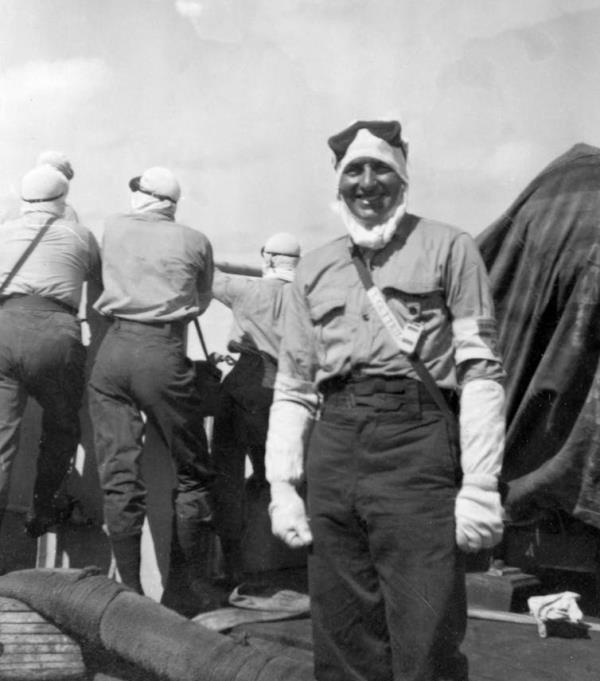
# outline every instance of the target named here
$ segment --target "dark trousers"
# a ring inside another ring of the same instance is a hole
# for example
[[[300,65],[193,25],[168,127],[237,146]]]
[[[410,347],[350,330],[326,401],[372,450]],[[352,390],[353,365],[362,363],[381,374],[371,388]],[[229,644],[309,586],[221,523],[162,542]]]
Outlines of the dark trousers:
[[[457,434],[420,387],[411,386],[401,395],[378,394],[359,398],[347,395],[326,400],[321,419],[317,421],[310,441],[307,465],[308,507],[314,542],[309,561],[309,579],[315,651],[315,677],[321,681],[466,681],[467,661],[458,650],[467,626],[463,560],[455,545],[454,503],[459,475]]]
[[[104,498],[105,521],[111,538],[140,535],[146,511],[146,488],[140,472],[144,430],[143,413],[155,428],[173,458],[177,480],[174,503],[178,526],[193,523],[198,520],[212,521],[210,490],[213,478],[201,410],[202,401],[196,386],[193,364],[185,355],[182,326],[178,324],[158,326],[115,320],[103,340],[92,370],[89,393],[90,412],[94,430],[94,440]]]
[[[0,517],[7,505],[12,464],[18,450],[20,426],[28,395],[33,397],[43,409],[42,429],[34,488],[33,512],[37,515],[51,515],[53,498],[67,474],[79,442],[80,432],[79,412],[83,395],[86,351],[81,342],[80,326],[75,316],[67,312],[18,306],[20,301],[5,302],[0,310]]]
[[[249,455],[253,470],[253,477],[258,484],[265,481],[265,445],[268,427],[269,412],[273,397],[272,383],[275,372],[275,363],[258,355],[242,353],[237,363],[223,381],[219,409],[214,421],[212,453],[217,476],[215,497],[217,509],[217,529],[222,545],[227,570],[238,568],[241,560],[241,544],[245,527],[245,456]]]

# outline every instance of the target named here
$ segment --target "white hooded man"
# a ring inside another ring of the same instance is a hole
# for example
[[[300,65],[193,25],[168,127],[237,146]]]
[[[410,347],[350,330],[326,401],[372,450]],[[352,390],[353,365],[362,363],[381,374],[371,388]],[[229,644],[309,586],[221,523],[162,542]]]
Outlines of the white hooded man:
[[[242,540],[245,527],[244,491],[258,491],[266,486],[264,457],[270,407],[272,402],[281,334],[280,323],[285,297],[300,257],[300,246],[296,238],[288,233],[280,232],[269,236],[261,250],[263,265],[261,278],[226,274],[216,269],[213,284],[213,296],[229,308],[233,315],[233,325],[228,345],[229,350],[240,354],[236,364],[223,381],[219,408],[214,422],[212,451],[217,477],[215,501],[217,506],[217,527],[223,551],[226,581],[233,585],[241,579],[242,565]],[[252,464],[252,475],[245,486],[245,460],[247,454]]]
[[[42,165],[26,173],[21,184],[21,217],[3,224],[0,230],[0,284],[4,285],[0,298],[0,520],[7,503],[11,468],[17,451],[20,426],[28,395],[32,397],[43,407],[42,428],[34,489],[32,513],[26,523],[27,534],[32,537],[42,536],[60,518],[60,510],[57,506],[57,494],[78,447],[80,431],[79,415],[85,383],[86,350],[82,344],[80,322],[77,317],[84,283],[92,281],[100,287],[100,257],[98,245],[92,233],[80,224],[65,220],[64,213],[69,184],[64,175],[48,165]],[[35,238],[39,238],[26,259],[21,258]]]
[[[75,174],[71,163],[68,157],[63,152],[52,150],[45,150],[38,155],[37,162],[38,165],[47,165],[54,168],[63,174],[69,183],[72,180]],[[65,204],[64,219],[77,222],[79,219],[77,213],[69,203]]]
[[[181,186],[168,168],[152,167],[130,181],[132,211],[107,219],[102,242],[104,290],[94,307],[112,322],[99,348],[90,377],[89,400],[100,480],[104,496],[104,516],[121,581],[141,593],[141,538],[146,509],[146,488],[141,472],[144,438],[144,417],[153,425],[173,461],[176,477],[173,547],[178,546],[184,554],[188,593],[186,615],[215,606],[210,583],[205,579],[208,554],[214,540],[212,486],[214,477],[200,411],[202,403],[192,363],[186,355],[184,337],[188,322],[205,311],[210,302],[213,273],[212,245],[204,234],[174,220]]]
[[[272,531],[291,546],[313,545],[309,554],[309,580],[315,651],[315,677],[321,681],[363,680],[374,681],[467,681],[467,662],[460,650],[466,623],[464,553],[492,547],[503,536],[502,509],[497,483],[503,454],[504,434],[502,368],[495,347],[495,317],[486,273],[473,239],[460,229],[407,213],[407,150],[398,121],[359,121],[329,139],[337,174],[339,215],[348,233],[303,257],[288,295],[266,451],[266,469],[271,488]],[[308,512],[296,487],[306,476]]]

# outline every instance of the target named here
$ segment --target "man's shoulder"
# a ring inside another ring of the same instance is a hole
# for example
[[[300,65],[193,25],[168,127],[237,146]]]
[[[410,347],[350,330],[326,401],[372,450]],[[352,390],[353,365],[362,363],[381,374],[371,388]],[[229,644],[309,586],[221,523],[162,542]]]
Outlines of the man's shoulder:
[[[461,244],[468,247],[467,242],[474,242],[473,238],[467,231],[456,226],[439,220],[417,216],[410,216],[414,218],[414,228],[408,236],[409,243],[412,241],[415,245],[419,244],[431,253],[436,252],[448,254],[455,249],[457,244]],[[402,240],[402,235],[400,231],[397,235]]]
[[[114,225],[135,220],[135,215],[131,213],[115,213],[110,215],[109,215],[104,219],[104,223],[105,229]]]
[[[201,244],[206,245],[210,244],[210,240],[205,233],[195,228],[183,223],[177,222],[173,224],[178,226],[186,236],[188,238],[193,242]]]
[[[320,270],[325,266],[337,260],[341,257],[349,257],[349,245],[350,243],[348,235],[343,235],[309,251],[303,255],[298,264],[296,272],[301,274]]]
[[[63,227],[71,230],[78,234],[87,236],[92,235],[93,237],[93,232],[85,225],[78,220],[73,219],[66,217],[57,219],[57,224]]]
[[[105,230],[122,228],[128,224],[133,225],[137,224],[158,225],[172,232],[178,232],[182,234],[185,239],[192,243],[205,246],[209,243],[208,237],[202,232],[184,223],[174,220],[169,219],[160,215],[149,213],[142,213],[129,212],[127,213],[117,213],[110,216],[105,220]]]
[[[468,234],[465,230],[449,223],[434,219],[415,215],[409,216],[416,220],[418,229],[425,231],[430,234],[453,239],[463,234]]]
[[[198,248],[204,251],[211,248],[211,242],[204,232],[181,221],[175,220],[170,223],[169,227],[173,230],[179,231],[186,243],[193,248]]]

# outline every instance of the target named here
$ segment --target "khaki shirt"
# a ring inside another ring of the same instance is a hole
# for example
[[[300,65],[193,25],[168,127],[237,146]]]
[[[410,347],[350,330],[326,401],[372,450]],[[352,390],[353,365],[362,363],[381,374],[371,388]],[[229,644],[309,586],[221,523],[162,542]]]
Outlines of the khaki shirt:
[[[278,355],[281,337],[280,321],[283,305],[284,293],[289,287],[288,282],[277,278],[260,278],[226,274],[216,270],[213,282],[213,296],[233,311],[234,325],[230,335],[230,341],[234,341],[250,351],[259,351],[267,354],[276,360]]]
[[[177,223],[157,212],[148,212],[114,216],[106,222],[102,243],[102,274],[104,290],[94,306],[101,314],[141,322],[164,322],[190,319],[202,313],[210,302],[214,266],[213,261],[212,246],[206,236],[190,227]]]
[[[3,292],[4,296],[14,294],[37,295],[63,302],[74,308],[78,308],[80,304],[83,282],[90,281],[100,282],[100,256],[98,244],[92,232],[82,225],[60,217],[53,223]],[[0,282],[4,281],[16,262],[40,229],[54,215],[45,211],[31,211],[19,218],[0,225]]]
[[[496,348],[496,327],[493,304],[486,271],[473,239],[466,233],[448,225],[406,214],[389,245],[374,253],[368,263],[375,285],[382,291],[391,310],[400,322],[421,322],[424,330],[419,353],[427,368],[441,387],[456,388],[456,365],[474,360],[490,360],[495,364],[500,361]],[[279,376],[299,384],[319,383],[330,377],[352,374],[397,376],[404,375],[417,378],[406,356],[402,354],[370,303],[352,260],[352,243],[349,236],[344,236],[304,256],[297,269],[284,313],[283,337],[279,359]]]

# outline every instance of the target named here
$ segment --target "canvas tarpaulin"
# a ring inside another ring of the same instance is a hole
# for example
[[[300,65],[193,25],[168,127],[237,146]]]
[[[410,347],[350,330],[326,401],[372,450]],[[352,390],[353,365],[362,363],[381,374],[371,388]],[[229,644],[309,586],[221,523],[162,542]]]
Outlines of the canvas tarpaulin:
[[[507,438],[503,477],[509,488],[506,505],[510,518],[527,520],[543,509],[560,509],[600,529],[600,148],[579,143],[550,164],[532,181],[503,215],[476,239],[490,274],[499,326],[499,340],[507,374]]]

